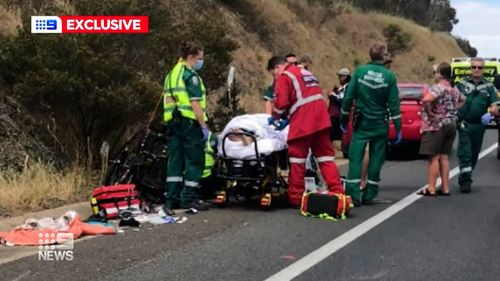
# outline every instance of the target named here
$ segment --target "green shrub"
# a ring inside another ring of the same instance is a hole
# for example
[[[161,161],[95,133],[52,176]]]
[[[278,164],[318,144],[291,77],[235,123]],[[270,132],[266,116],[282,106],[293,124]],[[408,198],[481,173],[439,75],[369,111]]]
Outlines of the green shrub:
[[[237,1],[229,0],[217,0],[222,4],[229,10],[239,17],[240,21],[244,25],[246,30],[250,30],[257,35],[258,35],[264,46],[276,52],[280,52],[280,48],[276,46],[273,36],[276,33],[278,33],[278,27],[269,25],[268,21],[260,10],[256,8],[254,3],[250,0],[241,0]]]
[[[454,25],[458,23],[458,19],[456,17],[456,10],[450,5],[450,0],[415,1],[405,0],[407,1],[399,0],[350,0],[346,2],[358,7],[363,11],[376,11],[406,18],[412,20],[421,25],[428,27],[432,30],[451,32]]]
[[[236,80],[232,87],[231,94],[231,99],[228,98],[227,91],[218,96],[216,104],[218,106],[216,111],[212,113],[211,118],[209,121],[209,126],[213,131],[217,132],[221,132],[224,128],[227,123],[235,116],[240,115],[244,113],[244,111],[240,104],[241,93],[239,85]]]
[[[132,14],[149,16],[149,34],[30,34],[30,15],[56,14],[60,12],[57,7],[45,6],[26,9],[23,14],[23,26],[16,37],[6,39],[0,47],[0,81],[10,94],[19,98],[22,104],[43,122],[52,117],[57,123],[57,136],[68,151],[80,156],[96,155],[102,142],[106,140],[113,145],[119,142],[127,128],[144,122],[160,97],[166,72],[177,62],[181,41],[197,40],[205,49],[205,67],[200,73],[204,80],[208,91],[218,88],[224,84],[227,67],[231,60],[231,52],[237,48],[236,44],[226,36],[228,28],[214,3],[207,1],[187,0],[178,5],[176,1],[152,0],[82,0],[72,2],[75,14],[126,15]],[[197,17],[186,17],[185,13],[197,11]]]
[[[301,22],[307,22],[319,28],[327,22],[332,19],[343,13],[347,8],[343,5],[342,5],[341,1],[335,0],[311,0],[303,1],[291,0],[287,0],[286,3],[289,8],[297,15]],[[312,17],[307,13],[304,12],[304,6],[315,7],[319,8],[320,12],[319,17]]]
[[[394,24],[390,24],[384,29],[383,33],[386,38],[387,48],[388,48],[388,52],[395,55],[410,51],[413,46],[413,42],[411,34],[403,31],[398,25]]]
[[[362,60],[357,57],[353,59],[353,63],[354,67],[355,67],[359,66],[362,62],[360,61]]]
[[[342,35],[346,33],[347,31],[346,27],[343,25],[338,25],[336,28],[336,32],[338,35]]]
[[[477,49],[472,46],[468,40],[457,36],[454,36],[454,38],[461,50],[467,55],[471,57],[476,57],[477,55]]]

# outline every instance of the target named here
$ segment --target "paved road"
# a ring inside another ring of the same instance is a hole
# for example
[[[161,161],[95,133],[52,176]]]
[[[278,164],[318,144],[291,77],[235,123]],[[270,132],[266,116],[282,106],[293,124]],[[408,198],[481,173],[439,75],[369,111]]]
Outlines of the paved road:
[[[464,195],[457,192],[456,178],[452,179],[453,193],[451,197],[422,198],[388,219],[318,263],[309,259],[299,261],[308,265],[305,270],[298,270],[296,274],[292,274],[298,260],[346,232],[348,237],[355,228],[381,212],[399,206],[392,204],[406,197],[426,183],[426,160],[388,161],[384,167],[382,188],[377,205],[354,209],[352,217],[345,221],[333,222],[301,217],[296,210],[284,209],[264,212],[250,206],[211,211],[188,217],[189,221],[180,225],[145,226],[138,231],[86,240],[75,244],[74,261],[58,262],[39,261],[37,256],[28,257],[0,266],[0,280],[205,280],[264,280],[284,269],[284,276],[298,276],[293,280],[500,280],[500,224],[500,203],[500,163],[491,152],[480,161],[475,172],[475,182],[472,194]],[[490,130],[486,135],[484,149],[496,142],[496,132]],[[452,167],[456,166],[457,160],[452,158]],[[282,277],[275,280],[287,280]]]

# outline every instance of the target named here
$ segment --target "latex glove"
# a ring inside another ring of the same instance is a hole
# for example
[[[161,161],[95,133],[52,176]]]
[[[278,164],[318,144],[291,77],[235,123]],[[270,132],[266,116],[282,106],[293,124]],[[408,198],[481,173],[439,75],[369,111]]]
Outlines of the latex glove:
[[[206,141],[208,139],[209,135],[209,133],[210,133],[208,128],[201,128],[201,131],[203,135],[203,139],[201,140]]]
[[[342,133],[346,133],[347,131],[347,125],[349,121],[349,116],[347,115],[342,114],[340,117],[340,131],[341,129]]]
[[[481,121],[483,125],[488,125],[493,118],[492,114],[489,112],[486,113],[481,116]]]
[[[347,116],[342,115],[340,119],[340,128],[342,132],[342,133],[346,133],[347,132],[348,118]]]
[[[402,140],[402,131],[398,131],[396,135],[396,141],[394,143],[395,145],[400,143]]]
[[[289,124],[289,120],[287,119],[283,119],[279,121],[278,125],[277,130],[281,131],[282,130]]]
[[[346,133],[347,132],[347,128],[345,127],[348,127],[344,124],[340,124],[340,131],[341,129],[342,133]]]
[[[276,120],[272,117],[274,116],[270,116],[267,120],[268,121],[268,125],[273,125],[275,121]]]

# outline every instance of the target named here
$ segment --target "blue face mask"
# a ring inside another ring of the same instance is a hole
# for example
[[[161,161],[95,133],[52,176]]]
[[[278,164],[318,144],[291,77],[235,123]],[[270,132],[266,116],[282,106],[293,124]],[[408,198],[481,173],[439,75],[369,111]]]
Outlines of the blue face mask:
[[[194,66],[192,67],[196,70],[200,70],[203,66],[204,64],[204,60],[202,59],[198,59]]]

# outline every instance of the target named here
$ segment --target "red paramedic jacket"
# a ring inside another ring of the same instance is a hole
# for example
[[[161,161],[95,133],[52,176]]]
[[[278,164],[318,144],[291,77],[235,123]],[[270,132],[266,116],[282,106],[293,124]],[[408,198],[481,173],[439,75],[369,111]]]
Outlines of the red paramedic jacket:
[[[293,65],[289,65],[285,68],[285,72],[277,78],[275,86],[275,99],[274,104],[273,117],[279,118],[284,115],[289,118],[289,127],[288,141],[300,138],[331,127],[330,117],[326,103],[322,95],[318,79],[308,70]]]

